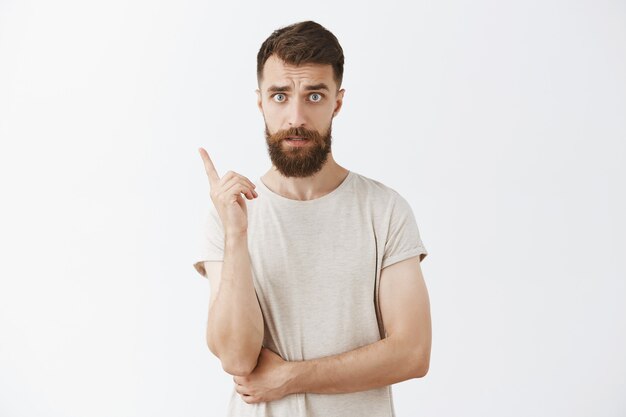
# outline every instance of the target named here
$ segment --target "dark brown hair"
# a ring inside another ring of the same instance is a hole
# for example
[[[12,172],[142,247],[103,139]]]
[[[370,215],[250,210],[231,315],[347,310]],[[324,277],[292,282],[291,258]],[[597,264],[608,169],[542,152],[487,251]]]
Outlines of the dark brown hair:
[[[275,30],[263,43],[257,55],[257,77],[259,84],[262,78],[264,65],[268,58],[274,54],[288,64],[297,65],[309,63],[322,64],[329,64],[333,67],[334,77],[338,90],[342,83],[344,60],[343,51],[337,39],[332,33],[316,22],[310,21],[303,21]]]

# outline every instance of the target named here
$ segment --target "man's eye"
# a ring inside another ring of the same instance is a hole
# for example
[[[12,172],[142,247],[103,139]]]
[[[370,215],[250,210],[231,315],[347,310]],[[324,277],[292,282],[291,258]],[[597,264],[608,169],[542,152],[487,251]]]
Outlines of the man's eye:
[[[311,101],[316,102],[317,102],[321,101],[322,97],[322,95],[318,93],[313,93],[309,96],[311,99]]]
[[[274,101],[281,102],[283,102],[286,98],[284,94],[278,93],[276,94],[274,94],[273,97]]]

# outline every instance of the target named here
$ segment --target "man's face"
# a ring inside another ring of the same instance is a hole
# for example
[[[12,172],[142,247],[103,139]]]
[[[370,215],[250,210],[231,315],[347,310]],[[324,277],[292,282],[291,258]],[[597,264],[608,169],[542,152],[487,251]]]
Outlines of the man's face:
[[[258,98],[257,102],[265,121],[265,134],[269,153],[273,164],[285,177],[307,177],[321,170],[331,150],[331,132],[332,118],[340,111],[344,90],[337,91],[337,86],[333,77],[332,65],[316,64],[304,64],[297,66],[288,64],[273,55],[265,63],[260,87],[257,91]]]

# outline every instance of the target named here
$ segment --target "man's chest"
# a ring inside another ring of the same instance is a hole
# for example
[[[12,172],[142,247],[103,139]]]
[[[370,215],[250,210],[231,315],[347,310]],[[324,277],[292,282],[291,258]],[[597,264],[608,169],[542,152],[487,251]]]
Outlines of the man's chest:
[[[265,296],[301,303],[312,308],[323,308],[326,303],[341,300],[360,298],[372,301],[375,282],[379,243],[371,219],[368,215],[357,210],[337,210],[332,217],[319,213],[303,217],[293,215],[286,218],[271,215],[254,221],[249,229],[249,248],[256,287]]]

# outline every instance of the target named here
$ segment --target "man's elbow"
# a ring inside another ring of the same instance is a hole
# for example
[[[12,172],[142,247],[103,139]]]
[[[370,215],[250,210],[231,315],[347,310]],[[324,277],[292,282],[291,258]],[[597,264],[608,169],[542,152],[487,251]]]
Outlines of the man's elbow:
[[[426,376],[429,370],[430,360],[430,352],[420,348],[417,352],[413,353],[411,362],[413,366],[411,368],[412,373],[411,374],[412,378],[421,378]]]
[[[429,368],[429,363],[420,363],[419,365],[414,368],[413,374],[413,378],[422,378],[426,376],[428,372]]]
[[[210,343],[210,339],[207,338],[207,345],[210,351],[220,360],[223,370],[227,373],[234,376],[248,376],[256,367],[258,359],[258,353],[256,356],[251,354],[246,355],[240,354],[221,354],[214,345]]]
[[[241,362],[235,362],[233,361],[229,362],[222,360],[221,362],[223,370],[227,373],[233,376],[247,376],[252,373],[256,366],[256,362],[253,364]]]

